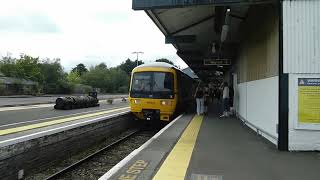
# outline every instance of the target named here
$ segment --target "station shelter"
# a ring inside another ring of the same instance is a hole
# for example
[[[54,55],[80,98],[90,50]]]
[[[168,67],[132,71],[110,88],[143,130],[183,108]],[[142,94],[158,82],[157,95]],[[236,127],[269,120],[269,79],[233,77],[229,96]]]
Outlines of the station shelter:
[[[320,1],[316,0],[133,0],[133,10],[143,10],[165,36],[165,43],[171,44],[177,49],[177,54],[197,75],[201,80],[209,82],[227,82],[233,86],[234,92],[234,106],[238,119],[283,151],[305,151],[320,150],[320,20]]]

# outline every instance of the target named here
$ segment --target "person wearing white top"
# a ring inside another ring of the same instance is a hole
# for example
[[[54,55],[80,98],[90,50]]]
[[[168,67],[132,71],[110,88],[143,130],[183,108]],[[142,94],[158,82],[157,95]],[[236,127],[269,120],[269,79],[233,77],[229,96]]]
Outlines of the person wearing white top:
[[[229,83],[225,82],[223,84],[223,97],[222,101],[223,107],[223,114],[219,117],[227,117],[229,113],[229,104],[230,106],[229,99],[229,89],[228,84]]]

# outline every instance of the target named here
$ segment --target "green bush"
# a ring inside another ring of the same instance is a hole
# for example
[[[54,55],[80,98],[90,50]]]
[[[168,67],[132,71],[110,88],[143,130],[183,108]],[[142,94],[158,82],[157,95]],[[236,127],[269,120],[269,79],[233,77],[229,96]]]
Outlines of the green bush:
[[[69,83],[65,81],[59,81],[58,85],[58,89],[57,93],[60,94],[68,94],[72,93],[73,89],[73,86]]]
[[[6,94],[5,89],[5,85],[4,84],[0,84],[0,95],[6,95],[5,92]]]
[[[73,87],[73,93],[80,94],[87,94],[92,91],[93,91],[93,88],[91,86],[87,85],[79,84],[75,84]]]
[[[53,83],[47,84],[44,88],[44,93],[49,94],[68,94],[72,93],[73,90],[73,86],[72,85],[65,81],[58,81],[57,83]]]

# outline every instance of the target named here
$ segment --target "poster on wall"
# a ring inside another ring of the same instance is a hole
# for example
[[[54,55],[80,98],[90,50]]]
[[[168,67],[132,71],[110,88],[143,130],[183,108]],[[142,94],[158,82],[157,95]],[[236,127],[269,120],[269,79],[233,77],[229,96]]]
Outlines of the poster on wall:
[[[305,123],[320,124],[320,78],[298,78],[298,115],[299,123]]]

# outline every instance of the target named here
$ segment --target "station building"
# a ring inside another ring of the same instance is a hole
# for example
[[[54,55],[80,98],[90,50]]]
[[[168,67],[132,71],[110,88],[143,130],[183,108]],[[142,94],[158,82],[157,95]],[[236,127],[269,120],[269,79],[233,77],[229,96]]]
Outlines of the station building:
[[[320,150],[320,11],[320,1],[315,0],[173,0],[133,0],[133,10],[144,10],[154,23],[165,36],[165,42],[173,45],[176,49],[177,53],[203,81],[209,81],[220,79],[232,85],[234,89],[234,105],[238,118],[253,130],[275,145],[279,150],[290,151],[307,151]]]

